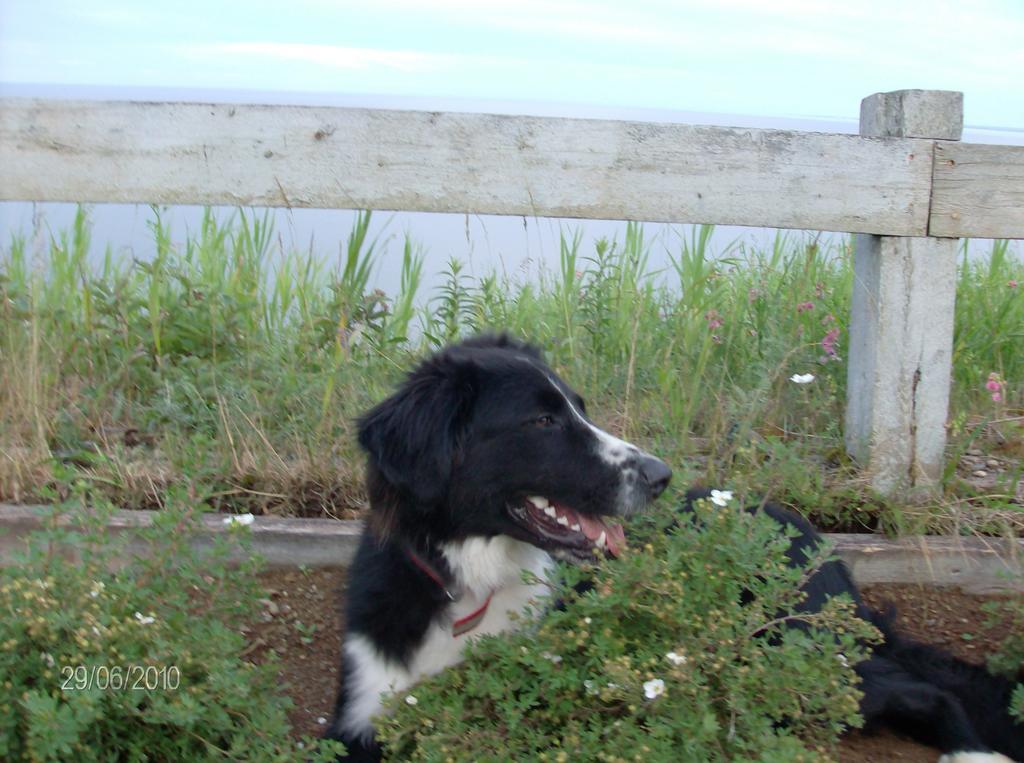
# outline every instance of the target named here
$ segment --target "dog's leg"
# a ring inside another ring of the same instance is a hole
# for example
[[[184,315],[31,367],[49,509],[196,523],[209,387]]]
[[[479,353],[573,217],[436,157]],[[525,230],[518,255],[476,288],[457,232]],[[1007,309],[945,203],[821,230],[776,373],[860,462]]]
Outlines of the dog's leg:
[[[972,761],[994,763],[1000,760],[1010,760],[994,752],[983,742],[960,701],[955,695],[921,679],[906,670],[894,660],[875,656],[857,666],[857,671],[863,680],[861,710],[867,725],[881,724],[902,732],[924,744],[936,747],[944,752],[943,760],[948,763]],[[963,758],[966,753],[982,756],[975,758]]]
[[[381,750],[376,742],[372,718],[382,712],[381,698],[385,694],[407,688],[414,681],[408,671],[381,655],[365,637],[351,633],[346,636],[343,651],[339,691],[333,717],[324,738],[342,741],[348,750],[348,760],[360,763],[374,763],[381,760]]]

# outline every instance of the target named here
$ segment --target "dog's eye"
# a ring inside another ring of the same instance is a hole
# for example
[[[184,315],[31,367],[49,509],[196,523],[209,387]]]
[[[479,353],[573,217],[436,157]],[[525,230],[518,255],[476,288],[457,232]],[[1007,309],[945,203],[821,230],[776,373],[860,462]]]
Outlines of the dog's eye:
[[[549,414],[545,414],[535,418],[531,423],[535,426],[543,428],[553,426],[555,422],[554,417]]]

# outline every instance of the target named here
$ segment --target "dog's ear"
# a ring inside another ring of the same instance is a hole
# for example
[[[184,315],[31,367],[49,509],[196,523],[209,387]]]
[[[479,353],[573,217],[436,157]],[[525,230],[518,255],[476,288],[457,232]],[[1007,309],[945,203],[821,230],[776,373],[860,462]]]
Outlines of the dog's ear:
[[[436,504],[447,492],[452,467],[475,395],[474,373],[472,368],[449,357],[441,356],[428,361],[410,375],[397,392],[376,406],[358,421],[358,437],[360,445],[367,451],[372,465],[386,481],[424,506]]]

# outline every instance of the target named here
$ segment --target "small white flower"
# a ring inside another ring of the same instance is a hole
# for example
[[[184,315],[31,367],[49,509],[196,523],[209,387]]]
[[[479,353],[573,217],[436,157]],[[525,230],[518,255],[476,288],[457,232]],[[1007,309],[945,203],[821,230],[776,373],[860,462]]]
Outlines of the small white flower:
[[[588,625],[592,624],[592,620],[589,616],[584,618],[584,623]]]
[[[665,685],[663,679],[653,679],[643,683],[644,694],[647,699],[654,699],[656,698],[665,692]]]
[[[809,373],[804,374],[795,374],[789,378],[790,381],[797,384],[806,384],[812,382],[815,378],[814,374]]]
[[[710,500],[716,505],[720,507],[725,507],[729,501],[731,501],[733,497],[732,491],[723,491],[712,489],[711,492],[711,496]]]
[[[101,581],[95,581],[92,589],[90,592],[90,597],[95,598],[105,589],[105,584]]]
[[[324,717],[322,716],[317,718],[317,723],[320,725],[326,725],[327,721],[328,720]]]
[[[140,624],[145,625],[151,624],[155,621],[155,617],[150,615],[146,616],[137,611],[133,614],[135,618]]]
[[[556,665],[562,661],[562,657],[558,655],[546,651],[541,654],[543,658],[547,659]]]
[[[50,653],[43,652],[41,656],[48,666],[52,668],[55,665],[55,661],[52,655],[48,654]]]
[[[682,655],[675,652],[670,652],[665,655],[667,660],[669,660],[672,664],[677,665],[683,665],[687,663],[688,659],[685,655]]]
[[[836,655],[837,659],[844,668],[849,668],[849,662],[847,658],[844,654],[840,653]]]
[[[414,706],[418,704],[418,700],[415,696],[411,695],[407,695],[404,700],[409,706]]]
[[[223,524],[229,526],[244,526],[251,525],[254,521],[254,516],[250,513],[243,514],[228,516],[223,519]]]

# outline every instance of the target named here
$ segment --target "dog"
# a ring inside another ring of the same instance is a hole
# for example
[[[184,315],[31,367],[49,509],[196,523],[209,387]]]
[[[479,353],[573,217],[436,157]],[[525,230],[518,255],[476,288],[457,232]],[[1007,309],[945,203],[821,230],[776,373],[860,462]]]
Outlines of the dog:
[[[545,364],[538,350],[505,336],[484,336],[452,346],[420,364],[394,394],[358,420],[358,439],[368,456],[366,481],[372,510],[348,577],[344,617],[346,621],[339,692],[326,737],[345,742],[351,761],[380,760],[371,718],[381,710],[381,694],[405,689],[420,679],[459,662],[469,637],[506,631],[516,626],[515,615],[545,599],[555,560],[594,559],[594,548],[617,555],[625,544],[622,526],[613,520],[642,510],[668,487],[672,472],[664,462],[595,426],[587,416],[584,401]]]
[[[515,629],[524,608],[544,606],[556,560],[575,562],[592,559],[596,550],[615,556],[627,545],[623,529],[615,520],[642,511],[666,489],[673,473],[663,461],[595,426],[587,415],[584,400],[545,363],[538,349],[504,335],[486,335],[451,346],[420,363],[393,394],[358,420],[358,440],[368,457],[366,477],[370,515],[348,577],[344,613],[345,625],[338,695],[325,737],[344,742],[351,762],[381,760],[372,720],[382,709],[382,698],[461,661],[468,638]],[[1006,762],[999,752],[1024,760],[1020,731],[1007,713],[1011,683],[895,634],[883,617],[865,606],[844,565],[829,561],[806,583],[804,608],[816,611],[830,595],[850,594],[861,616],[882,628],[885,639],[857,669],[863,684],[862,710],[868,726],[889,725],[945,752],[943,763]],[[790,548],[790,563],[801,564],[820,538],[802,517],[770,504],[760,509],[799,532]],[[687,507],[705,494],[690,492]]]

